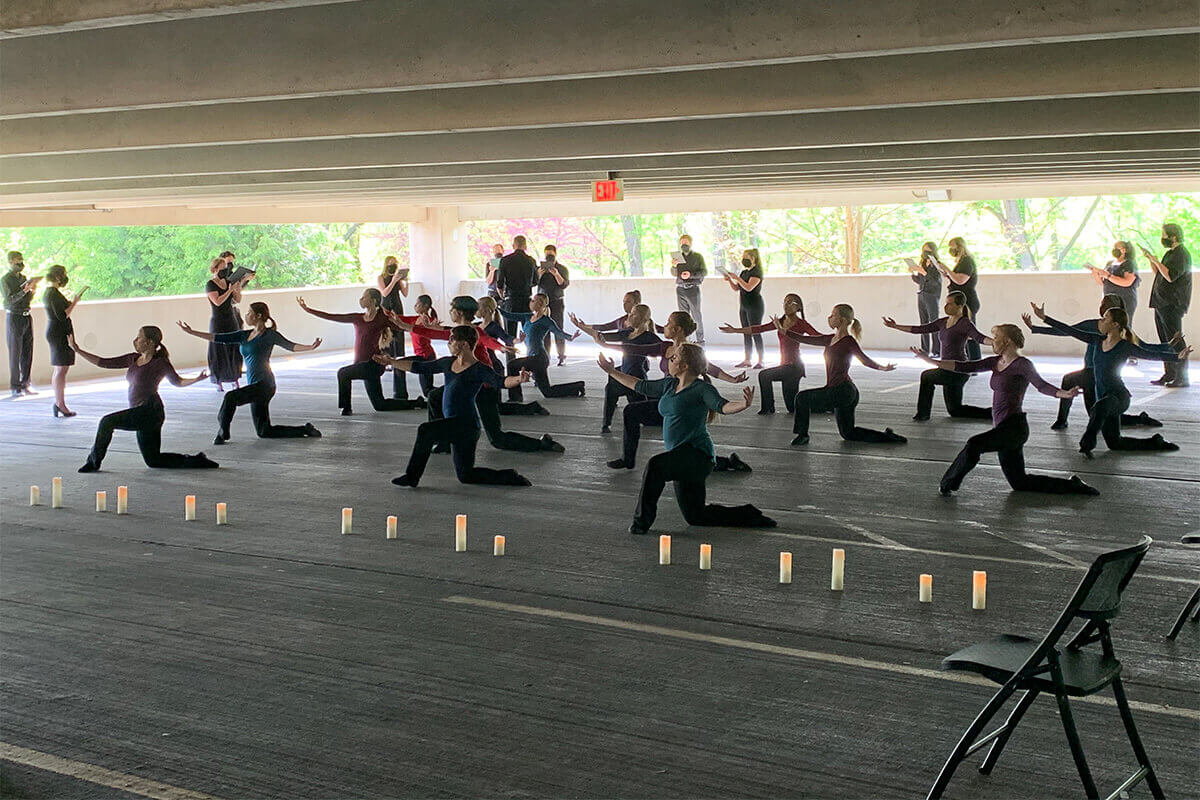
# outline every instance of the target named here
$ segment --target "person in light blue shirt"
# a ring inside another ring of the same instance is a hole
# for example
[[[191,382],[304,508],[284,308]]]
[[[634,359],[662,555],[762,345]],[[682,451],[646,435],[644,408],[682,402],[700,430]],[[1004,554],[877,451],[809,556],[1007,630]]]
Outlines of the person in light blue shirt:
[[[741,400],[727,402],[706,379],[707,363],[702,347],[688,343],[676,348],[669,358],[668,377],[656,380],[639,379],[621,372],[607,356],[600,354],[598,364],[611,378],[638,393],[658,400],[658,408],[663,418],[663,438],[666,451],[652,457],[647,465],[633,521],[628,532],[632,534],[647,534],[656,519],[658,501],[667,482],[674,482],[677,501],[686,522],[696,526],[774,527],[776,523],[753,505],[726,506],[706,503],[705,480],[714,467],[716,453],[707,427],[717,414],[737,414],[752,405],[754,389],[746,386]]]
[[[500,314],[505,320],[521,324],[521,334],[517,341],[524,341],[527,348],[527,356],[509,360],[506,374],[511,377],[527,370],[533,377],[535,384],[545,398],[572,397],[583,397],[585,392],[584,381],[578,381],[554,385],[550,383],[548,375],[549,358],[546,348],[547,337],[551,335],[561,340],[573,340],[579,334],[569,335],[550,317],[548,298],[543,294],[536,294],[529,302],[530,312],[517,312],[500,309]],[[519,402],[524,398],[520,384],[509,390],[510,401]]]

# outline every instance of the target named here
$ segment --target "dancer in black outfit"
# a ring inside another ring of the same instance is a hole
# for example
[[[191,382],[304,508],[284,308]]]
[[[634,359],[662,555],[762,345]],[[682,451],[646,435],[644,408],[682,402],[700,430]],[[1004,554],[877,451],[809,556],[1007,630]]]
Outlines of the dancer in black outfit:
[[[745,410],[752,404],[754,389],[746,386],[741,401],[726,401],[703,377],[708,371],[703,349],[689,342],[675,349],[669,358],[669,377],[653,381],[635,378],[617,370],[611,359],[601,354],[597,362],[609,376],[639,394],[656,399],[663,422],[665,452],[653,456],[647,463],[630,533],[637,535],[648,533],[656,519],[658,502],[667,482],[674,482],[677,502],[688,525],[773,528],[776,523],[753,505],[727,506],[706,503],[705,480],[714,467],[715,453],[707,427],[716,414],[734,414]]]
[[[270,366],[271,351],[277,346],[296,352],[307,352],[317,349],[322,341],[319,337],[310,345],[297,344],[283,337],[278,331],[267,304],[260,302],[252,302],[244,319],[251,329],[228,333],[213,334],[195,330],[181,320],[177,323],[184,332],[205,340],[237,345],[246,367],[247,385],[225,393],[218,415],[219,428],[213,444],[224,445],[230,438],[230,426],[238,406],[249,404],[256,433],[261,438],[283,438],[320,437],[320,431],[310,423],[299,426],[276,425],[271,422],[269,405],[276,392],[275,378]]]
[[[481,332],[511,348],[515,345],[516,339],[507,332],[498,308],[498,303],[491,295],[477,298],[480,323],[478,327]],[[524,402],[501,400],[498,405],[499,413],[504,416],[550,415],[549,411],[536,401]],[[494,356],[491,360],[491,366],[503,380],[506,375],[506,362]],[[506,355],[514,351],[505,349]]]
[[[962,292],[966,299],[970,321],[974,324],[978,325],[978,315],[981,305],[977,289],[978,281],[978,271],[973,257],[968,250],[964,238],[956,237],[949,240],[949,254],[957,260],[953,269],[949,269],[934,257],[933,264],[948,281],[948,288]],[[978,341],[972,340],[967,343],[967,357],[973,360],[981,359],[981,349]],[[941,357],[946,358],[947,354],[943,353]]]
[[[1094,334],[1081,331],[1046,315],[1042,306],[1031,304],[1035,315],[1053,328],[1086,343],[1096,344],[1093,367],[1095,383],[1096,401],[1089,414],[1089,423],[1080,442],[1080,453],[1090,460],[1098,438],[1102,434],[1108,449],[1116,451],[1174,451],[1179,449],[1178,445],[1165,441],[1160,433],[1145,439],[1122,436],[1121,415],[1129,408],[1131,396],[1121,377],[1121,370],[1130,357],[1159,360],[1169,363],[1187,358],[1191,351],[1189,346],[1178,353],[1150,350],[1140,346],[1128,326],[1128,319],[1123,309],[1113,308],[1108,310],[1098,323],[1098,332]]]
[[[751,329],[762,325],[765,312],[765,306],[762,296],[762,286],[764,275],[758,248],[751,248],[743,252],[741,262],[743,269],[740,274],[724,273],[723,277],[731,289],[738,292],[739,300],[739,318],[742,329]],[[744,358],[735,368],[751,367],[751,347],[757,352],[757,360],[754,364],[753,369],[762,369],[764,349],[762,332],[743,332]]]
[[[399,315],[404,315],[403,298],[408,297],[409,285],[409,268],[400,269],[396,256],[386,256],[383,271],[376,279],[377,287],[382,295],[381,307],[384,311]],[[403,371],[393,371],[393,397],[399,399],[408,399],[406,375]],[[402,335],[392,336],[385,352],[389,355],[397,358],[405,356],[405,341]]]
[[[68,341],[77,354],[98,367],[110,369],[125,369],[130,408],[104,416],[99,423],[93,447],[85,463],[78,471],[84,473],[99,471],[115,430],[136,431],[138,445],[146,465],[152,468],[215,468],[219,465],[201,453],[190,455],[161,452],[161,430],[166,417],[158,386],[164,378],[176,386],[185,387],[204,380],[208,375],[203,369],[195,378],[184,379],[176,372],[162,343],[162,332],[157,326],[143,326],[133,341],[134,352],[111,358],[100,357],[83,350],[72,335]]]
[[[231,270],[225,258],[219,257],[211,261],[210,272],[212,276],[205,286],[205,292],[211,308],[209,333],[221,333],[234,332],[241,329],[241,322],[236,313],[235,304],[241,300],[242,282],[232,283],[228,280]],[[211,381],[217,385],[218,391],[224,391],[223,383],[232,382],[235,387],[239,387],[243,365],[238,347],[211,341],[208,348],[208,362]]]
[[[1083,369],[1065,374],[1061,382],[1061,388],[1068,389],[1077,387],[1081,390],[1086,412],[1090,415],[1096,399],[1094,369],[1096,344],[1089,342],[1085,352]],[[1095,334],[1099,333],[1098,325],[1102,317],[1112,308],[1123,308],[1123,299],[1120,295],[1111,294],[1103,296],[1099,309],[1099,317],[1079,322],[1071,327],[1084,333]],[[1162,423],[1143,412],[1136,415],[1122,414],[1121,421],[1122,426],[1135,426],[1162,427]],[[1064,430],[1068,428],[1068,418],[1073,402],[1073,397],[1065,397],[1060,400],[1057,419],[1051,426],[1051,430]],[[1034,326],[1030,313],[1024,313],[1021,318],[1032,333],[1067,337],[1065,332],[1046,326]],[[1176,341],[1166,344],[1139,343],[1146,349],[1174,353],[1174,345],[1183,337],[1177,337]]]
[[[9,270],[3,277],[3,302],[6,313],[6,332],[9,361],[11,394],[14,398],[26,394],[32,395],[37,394],[30,387],[30,378],[33,354],[33,335],[30,304],[41,276],[26,279],[22,273],[25,267],[22,254],[18,251],[9,251],[7,255]]]
[[[1168,343],[1183,332],[1183,318],[1189,310],[1192,291],[1192,262],[1189,251],[1183,246],[1184,236],[1181,226],[1171,223],[1162,225],[1161,245],[1167,249],[1160,260],[1143,247],[1142,252],[1150,263],[1155,275],[1151,293],[1150,307],[1154,309],[1156,329],[1161,343]],[[1188,364],[1185,359],[1174,363],[1164,363],[1164,375],[1150,383],[1173,388],[1189,387]]]
[[[527,479],[511,469],[497,470],[475,466],[476,449],[479,437],[479,418],[476,411],[476,395],[484,384],[498,390],[501,386],[511,387],[530,379],[527,371],[502,381],[491,368],[479,362],[474,355],[478,334],[474,328],[464,325],[455,327],[451,332],[449,346],[452,355],[431,362],[409,359],[393,360],[381,355],[376,357],[377,361],[392,363],[395,368],[424,372],[444,374],[443,418],[422,423],[418,428],[416,441],[405,473],[391,480],[394,485],[415,488],[419,483],[435,444],[449,442],[456,475],[461,483],[516,486],[531,486]]]
[[[662,342],[655,333],[650,307],[644,304],[638,304],[631,309],[626,318],[629,327],[614,333],[603,333],[583,323],[572,315],[572,320],[583,333],[590,336],[600,345],[619,342],[634,345],[654,345]],[[605,398],[601,433],[611,432],[611,423],[620,399],[625,397],[628,405],[648,399],[611,377],[605,385]],[[626,375],[642,379],[647,377],[649,368],[648,356],[626,351],[622,358],[619,371]]]
[[[888,428],[883,432],[855,426],[855,413],[859,400],[859,392],[849,375],[851,359],[856,358],[867,367],[882,371],[890,371],[896,368],[895,364],[880,365],[865,354],[858,343],[862,325],[855,318],[853,308],[845,303],[834,306],[827,320],[834,333],[817,336],[806,336],[789,329],[783,332],[798,343],[824,347],[827,381],[824,387],[801,391],[796,395],[793,446],[807,444],[809,440],[809,427],[811,411],[834,411],[839,432],[844,440],[868,443],[906,443],[907,439]],[[774,317],[772,321],[782,330],[781,321]]]
[[[991,339],[977,329],[967,316],[966,299],[960,291],[950,291],[943,306],[946,316],[918,326],[900,325],[893,318],[884,317],[883,322],[886,327],[910,333],[933,334],[937,339],[941,359],[949,361],[967,361],[967,344],[971,341],[991,345]],[[921,373],[916,415],[912,416],[915,421],[926,421],[930,419],[935,386],[942,385],[945,407],[952,418],[980,419],[992,419],[991,408],[966,405],[962,401],[964,387],[971,375],[934,367]],[[923,343],[921,350],[926,351]]]
[[[761,396],[759,415],[775,414],[773,382],[780,381],[786,409],[791,414],[794,409],[794,402],[800,381],[806,374],[804,365],[799,353],[799,344],[785,334],[789,330],[808,335],[821,335],[805,319],[802,299],[797,294],[789,293],[783,299],[783,315],[780,319],[780,329],[776,328],[775,322],[769,322],[749,327],[736,328],[729,325],[719,326],[722,332],[735,334],[760,333],[775,330],[779,336],[780,365],[759,372],[759,381]]]
[[[921,325],[932,323],[939,317],[939,302],[941,294],[942,282],[937,266],[938,257],[936,243],[928,241],[923,244],[919,262],[908,261],[911,279],[917,286],[917,301],[918,317]],[[921,333],[921,350],[935,359],[941,358],[939,337],[930,333]]]
[[[46,278],[49,284],[43,296],[47,317],[46,337],[50,351],[50,362],[53,368],[51,381],[55,399],[52,411],[54,417],[75,417],[76,413],[68,409],[65,400],[65,388],[68,369],[75,363],[75,353],[70,346],[69,339],[73,334],[73,327],[70,316],[88,287],[81,288],[69,302],[60,290],[68,284],[68,277],[64,266],[55,264],[47,271]]]
[[[1031,384],[1043,394],[1061,398],[1075,395],[1079,389],[1061,390],[1042,379],[1031,362],[1019,353],[1024,343],[1024,335],[1016,325],[1005,324],[992,328],[991,343],[996,356],[976,361],[933,360],[917,348],[911,348],[914,354],[941,369],[968,372],[991,372],[993,429],[971,437],[941,479],[940,490],[942,495],[948,496],[959,489],[965,476],[978,464],[982,453],[997,452],[1002,471],[1013,490],[1056,494],[1098,495],[1098,491],[1074,475],[1067,479],[1026,473],[1022,447],[1029,437],[1028,422],[1022,406],[1027,387]]]

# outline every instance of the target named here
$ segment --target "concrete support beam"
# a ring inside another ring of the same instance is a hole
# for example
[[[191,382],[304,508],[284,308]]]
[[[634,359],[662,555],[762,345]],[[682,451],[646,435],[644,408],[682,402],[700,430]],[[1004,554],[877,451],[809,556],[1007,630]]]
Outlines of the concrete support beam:
[[[140,24],[180,19],[269,10],[291,7],[354,1],[350,0],[85,0],[21,0],[0,5],[0,38],[40,35],[74,30]]]
[[[469,268],[467,252],[467,232],[456,207],[437,207],[428,209],[425,219],[413,223],[410,228],[411,258],[415,277],[423,282],[424,290],[434,296],[436,308],[446,309],[451,298],[459,293],[460,282],[472,279]]]
[[[1007,0],[934,0],[916,5],[868,0],[798,4],[790,0],[747,0],[717,4],[703,0],[609,0],[585,5],[542,0],[513,4],[468,0],[450,4],[437,0],[366,0],[356,3],[312,6],[10,39],[0,51],[0,73],[5,76],[3,115],[162,106],[242,99],[262,99],[683,70],[711,67],[905,53],[963,51],[945,56],[948,69],[971,58],[969,49],[988,46],[1200,31],[1194,15],[1172,0],[1093,0],[1084,9],[1071,0],[1016,6]],[[531,37],[534,30],[553,31],[553,36]]]

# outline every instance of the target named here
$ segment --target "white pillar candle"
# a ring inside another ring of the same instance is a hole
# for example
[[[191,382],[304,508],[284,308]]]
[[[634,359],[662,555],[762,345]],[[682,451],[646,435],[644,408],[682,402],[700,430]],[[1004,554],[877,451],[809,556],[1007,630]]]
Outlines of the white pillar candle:
[[[784,584],[790,584],[792,581],[792,553],[784,551],[779,553],[779,583]]]
[[[844,549],[836,548],[832,552],[832,563],[830,588],[834,591],[841,591],[844,587],[844,573],[845,553]]]
[[[40,487],[35,485],[30,485],[30,506],[36,506],[41,504],[40,495]]]
[[[95,506],[97,512],[106,512],[107,508],[107,495],[106,491],[97,491],[95,497]]]
[[[216,503],[216,525],[223,525],[227,524],[227,504],[223,502]]]
[[[984,610],[986,606],[987,573],[984,571],[973,571],[973,584],[972,607],[976,610]]]
[[[398,520],[397,516],[389,515],[386,522],[386,539],[396,539],[398,535]]]
[[[185,521],[194,521],[196,518],[196,495],[185,495]]]
[[[671,562],[671,537],[668,535],[660,535],[659,546],[659,565],[669,565]]]
[[[455,552],[465,552],[467,549],[467,515],[463,514],[456,515],[455,534]]]
[[[504,535],[496,535],[494,538],[493,556],[505,556],[505,550],[506,540]]]
[[[704,570],[711,570],[711,565],[712,545],[704,543],[700,545],[699,558],[699,569]]]
[[[61,508],[63,505],[63,496],[62,477],[54,477],[52,480],[52,508]]]
[[[932,602],[932,590],[933,576],[930,574],[921,574],[919,578],[919,602],[924,603],[928,603]]]
[[[128,514],[128,486],[118,486],[117,493],[117,504],[116,513],[120,515]]]
[[[341,535],[348,535],[352,533],[352,527],[353,509],[349,507],[343,507],[341,513]]]

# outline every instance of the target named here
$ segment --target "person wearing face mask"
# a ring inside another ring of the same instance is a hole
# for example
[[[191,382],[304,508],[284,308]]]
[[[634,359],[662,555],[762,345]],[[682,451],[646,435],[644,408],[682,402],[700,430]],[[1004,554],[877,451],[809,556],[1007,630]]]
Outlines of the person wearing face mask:
[[[211,308],[209,332],[215,334],[236,332],[242,328],[241,321],[234,304],[241,299],[241,284],[229,281],[231,270],[225,257],[216,257],[210,264],[210,277],[204,289]],[[217,385],[218,391],[224,391],[223,383],[230,382],[237,388],[240,384],[243,362],[237,345],[224,344],[215,340],[209,342],[207,359],[211,381]]]
[[[384,263],[383,272],[377,277],[376,282],[382,297],[381,307],[384,312],[400,315],[404,314],[403,299],[408,296],[409,286],[408,276],[409,270],[399,268],[398,259],[394,256],[386,256]],[[406,375],[403,371],[393,371],[393,397],[399,399],[408,399]],[[386,350],[387,354],[397,358],[405,356],[405,337],[400,334],[391,338]]]
[[[536,292],[547,295],[549,315],[560,328],[564,325],[565,298],[564,293],[570,282],[568,269],[557,261],[556,245],[548,244],[544,249],[544,261],[538,266],[536,285]],[[563,366],[565,362],[565,340],[556,338],[557,366]]]
[[[24,394],[37,394],[29,387],[33,353],[33,332],[30,311],[30,303],[40,277],[26,279],[22,273],[24,268],[23,255],[18,251],[9,251],[8,256],[9,270],[3,278],[3,300],[7,318],[6,333],[9,353],[10,385],[12,397],[18,397]]]
[[[936,242],[928,241],[923,244],[919,262],[909,262],[910,277],[917,286],[917,308],[920,325],[926,325],[933,322],[939,318],[939,304],[942,286],[941,276],[937,268],[938,258]],[[936,359],[940,358],[941,352],[940,337],[935,333],[921,333],[921,351]]]
[[[1167,343],[1183,335],[1183,318],[1189,309],[1192,290],[1191,263],[1190,253],[1183,245],[1184,238],[1182,229],[1178,224],[1168,223],[1162,226],[1161,245],[1168,249],[1160,260],[1143,247],[1142,251],[1156,273],[1151,294],[1150,308],[1154,309],[1156,329],[1161,342]],[[1179,389],[1189,385],[1187,359],[1164,363],[1164,374],[1150,383]]]
[[[1114,243],[1111,253],[1112,257],[1102,269],[1089,264],[1085,265],[1101,288],[1102,297],[1111,296],[1119,297],[1131,324],[1138,304],[1137,288],[1140,282],[1131,246],[1129,242],[1119,240]]]
[[[981,305],[977,289],[978,280],[977,267],[962,237],[954,237],[949,242],[949,254],[957,260],[953,269],[948,268],[934,257],[934,265],[949,283],[949,288],[962,292],[966,299],[970,322],[977,324],[978,313]],[[981,360],[982,352],[979,343],[974,340],[967,342],[967,358],[971,360]]]
[[[706,266],[703,257],[692,249],[692,237],[684,233],[679,239],[679,251],[682,261],[673,256],[671,273],[676,279],[677,309],[688,314],[696,325],[696,342],[703,347],[704,341],[704,333],[701,304],[701,285],[707,273]]]
[[[492,246],[492,257],[487,261],[485,277],[485,281],[487,288],[487,295],[495,300],[499,300],[500,296],[496,289],[496,283],[499,265],[504,253],[503,244],[497,243]]]
[[[765,312],[765,307],[761,292],[764,274],[758,249],[754,248],[743,251],[741,262],[743,269],[740,274],[725,273],[723,277],[732,290],[737,291],[739,296],[739,317],[742,329],[753,328],[761,325]],[[762,332],[743,332],[744,360],[735,366],[739,368],[750,367],[752,346],[757,354],[757,362],[753,365],[753,369],[763,369],[763,344]]]

